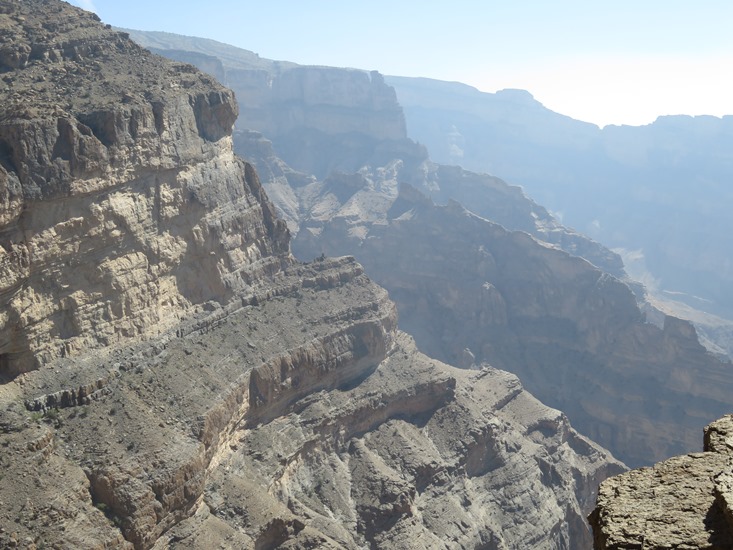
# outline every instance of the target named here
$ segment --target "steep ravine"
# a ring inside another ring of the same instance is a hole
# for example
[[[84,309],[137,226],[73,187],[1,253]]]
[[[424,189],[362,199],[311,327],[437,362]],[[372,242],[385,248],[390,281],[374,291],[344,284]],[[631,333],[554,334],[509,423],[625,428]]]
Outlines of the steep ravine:
[[[607,451],[575,432],[564,415],[528,395],[514,375],[483,365],[475,371],[461,370],[425,356],[397,326],[396,306],[353,258],[322,258],[304,265],[292,259],[286,225],[276,217],[253,168],[233,155],[231,131],[237,108],[231,93],[191,67],[156,58],[86,13],[57,0],[0,0],[0,196],[3,206],[0,245],[4,255],[0,315],[0,467],[0,546],[11,548],[376,548],[588,548],[592,534],[583,519],[592,507],[599,481],[624,469]]]
[[[170,55],[206,66],[218,59],[219,75],[235,87],[238,97],[255,97],[251,120],[243,116],[234,146],[259,169],[266,189],[291,229],[295,256],[308,260],[322,255],[353,254],[396,301],[402,325],[430,356],[466,367],[487,362],[518,374],[526,386],[544,401],[566,412],[574,425],[632,465],[648,464],[696,448],[700,429],[733,407],[731,367],[705,352],[690,324],[659,312],[647,320],[637,306],[630,288],[641,297],[645,290],[627,279],[619,256],[561,224],[520,190],[497,178],[431,162],[424,147],[386,130],[400,127],[403,117],[395,96],[380,78],[359,71],[302,67],[262,59],[251,53],[215,42],[166,34],[133,32],[134,37]],[[296,124],[279,124],[282,110],[301,113]],[[291,86],[287,102],[282,100],[285,82]]]
[[[520,231],[510,231],[470,212],[454,201],[440,207],[409,185],[396,183],[401,179],[399,164],[382,169],[361,171],[363,186],[340,203],[327,182],[312,185],[310,213],[328,211],[328,215],[307,218],[292,245],[297,256],[310,257],[317,253],[340,254],[352,251],[376,281],[388,289],[399,310],[402,327],[415,337],[418,346],[432,357],[466,367],[486,362],[517,374],[527,388],[544,401],[564,411],[576,427],[611,450],[629,465],[643,465],[693,448],[701,428],[730,409],[733,380],[729,365],[706,353],[689,323],[667,316],[662,328],[646,322],[630,289],[619,280],[589,263]]]

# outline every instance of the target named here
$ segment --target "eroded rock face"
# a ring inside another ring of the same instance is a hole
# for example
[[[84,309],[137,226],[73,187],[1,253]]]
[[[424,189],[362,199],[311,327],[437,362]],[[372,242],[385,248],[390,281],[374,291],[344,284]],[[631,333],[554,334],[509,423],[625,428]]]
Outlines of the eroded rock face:
[[[728,365],[705,353],[689,323],[667,316],[662,328],[646,323],[628,286],[589,263],[520,231],[510,231],[470,212],[454,201],[439,207],[414,187],[397,183],[405,177],[400,162],[375,170],[365,169],[355,176],[338,176],[295,190],[308,206],[292,248],[300,257],[353,252],[377,282],[388,289],[400,312],[401,326],[414,336],[419,347],[431,356],[466,368],[484,361],[517,374],[528,389],[540,399],[564,411],[579,430],[611,449],[628,464],[641,465],[693,448],[698,430],[728,409],[733,382]],[[454,185],[450,179],[435,178],[434,183],[444,189]],[[499,218],[504,207],[499,188],[495,202]]]
[[[252,167],[231,154],[231,124],[236,111],[231,94],[191,68],[155,58],[68,4],[48,0],[0,1],[4,93],[0,121],[3,213],[0,348],[3,380],[0,386],[0,547],[59,548],[365,548],[369,546],[431,548],[587,548],[591,533],[581,518],[590,511],[598,481],[624,469],[608,452],[576,433],[561,413],[546,407],[527,394],[513,375],[487,367],[479,371],[459,370],[424,356],[397,326],[396,307],[351,256],[298,264],[290,258],[286,225],[275,217]]]
[[[527,543],[544,548],[588,548],[591,534],[581,518],[590,510],[599,481],[624,469],[606,451],[576,433],[562,414],[546,407],[525,392],[514,375],[487,367],[479,371],[458,370],[420,354],[411,339],[396,329],[396,310],[384,291],[369,281],[352,258],[289,267],[273,278],[269,287],[209,313],[203,312],[158,339],[118,349],[107,358],[95,354],[60,360],[2,387],[3,469],[0,490],[6,508],[0,518],[3,545],[12,536],[58,546],[206,548],[222,544],[242,548],[306,547],[523,548]]]
[[[615,276],[626,277],[620,257],[592,240],[558,223],[547,210],[528,198],[519,187],[510,185],[498,178],[430,162],[426,148],[407,138],[402,107],[397,101],[395,93],[379,73],[327,67],[298,66],[292,62],[263,59],[252,52],[210,40],[163,33],[129,30],[133,39],[166,57],[191,63],[220,79],[236,92],[241,114],[234,138],[235,150],[256,165],[268,193],[293,232],[298,233],[301,225],[327,221],[327,214],[334,214],[341,204],[354,194],[353,203],[369,203],[366,190],[359,187],[357,173],[364,172],[367,179],[373,179],[369,172],[388,171],[398,175],[400,181],[410,183],[441,204],[452,199],[469,206],[473,212],[512,229],[526,231],[571,253],[585,258]],[[310,214],[315,195],[333,191],[340,202],[330,204],[335,210]],[[388,166],[393,162],[400,162],[399,170]]]
[[[307,147],[290,149],[272,128],[279,116],[278,109],[266,109],[275,92],[267,89],[267,79],[294,69],[217,43],[205,42],[205,50],[233,69],[245,67],[253,77],[242,92],[257,95],[257,118],[250,124],[245,116],[240,126],[263,130],[237,132],[234,145],[257,165],[267,190],[294,234],[293,252],[306,261],[324,254],[353,254],[397,302],[403,327],[415,337],[419,347],[432,356],[465,367],[485,361],[518,374],[529,389],[544,401],[565,411],[580,430],[607,446],[630,465],[643,465],[695,448],[700,428],[730,409],[733,382],[729,365],[707,355],[690,324],[660,313],[655,326],[646,322],[629,288],[641,296],[645,291],[627,279],[619,256],[557,222],[548,211],[527,198],[521,190],[496,178],[430,162],[424,148],[408,140],[380,140],[363,128],[353,134],[327,135],[318,124],[316,107],[312,124],[304,115],[299,136],[308,135]],[[325,103],[341,97],[344,125],[358,115],[379,117],[379,108],[366,113],[343,96],[344,87],[320,78]],[[136,39],[153,40],[162,48],[175,43],[175,37],[136,32]],[[533,102],[526,94],[506,92],[503,97],[520,105]],[[294,97],[305,114],[318,103]],[[324,72],[314,68],[314,82]],[[360,97],[369,89],[363,81]],[[457,203],[480,217],[469,215]],[[186,42],[194,49],[198,41]],[[347,70],[337,82],[347,79]]]
[[[635,470],[607,480],[601,484],[596,508],[589,518],[594,531],[594,549],[599,550],[629,548],[648,548],[654,550],[678,548],[721,550],[733,548],[733,524],[731,510],[731,477],[733,441],[733,416],[726,416],[706,427],[704,438],[704,452],[671,458],[649,468]]]
[[[3,226],[0,241],[0,370],[3,376],[12,376],[58,358],[172,327],[192,305],[214,300],[223,303],[263,275],[274,273],[289,262],[286,230],[267,201],[255,173],[232,154],[231,129],[238,112],[232,93],[188,66],[176,65],[152,56],[119,33],[103,28],[92,15],[73,10],[61,3],[2,2],[4,49],[29,50],[25,59],[3,66],[0,112],[0,222]]]

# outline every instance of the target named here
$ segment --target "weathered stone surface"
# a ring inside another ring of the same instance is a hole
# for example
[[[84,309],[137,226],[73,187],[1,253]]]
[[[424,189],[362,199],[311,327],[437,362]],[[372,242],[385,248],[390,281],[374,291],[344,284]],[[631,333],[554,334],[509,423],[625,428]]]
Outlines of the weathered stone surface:
[[[623,266],[618,255],[557,222],[544,208],[527,198],[519,187],[508,185],[498,178],[463,170],[456,166],[443,166],[429,162],[427,149],[406,138],[403,111],[391,87],[386,86],[380,73],[331,68],[301,66],[288,62],[263,59],[254,53],[214,41],[171,34],[128,30],[133,39],[167,57],[192,63],[221,79],[236,92],[241,114],[235,139],[235,150],[256,165],[269,194],[293,232],[298,232],[300,220],[312,205],[307,195],[317,194],[317,185],[298,193],[292,191],[313,182],[311,174],[331,182],[328,189],[352,195],[360,189],[351,185],[341,190],[344,178],[366,167],[377,170],[398,159],[404,165],[398,170],[400,181],[413,184],[440,204],[452,199],[470,206],[472,211],[512,229],[526,231],[573,254],[582,256],[615,276],[624,276]],[[364,192],[354,202],[369,201]],[[319,212],[318,219],[325,219],[325,212]]]
[[[733,548],[733,523],[731,519],[731,472],[733,468],[733,448],[724,442],[733,431],[733,417],[727,416],[705,428],[705,452],[675,457],[648,468],[634,470],[607,480],[601,484],[596,508],[589,518],[594,530],[594,546],[597,550],[639,548],[654,550],[679,548],[720,550]]]
[[[600,480],[623,469],[606,452],[572,430],[563,414],[544,406],[524,391],[515,376],[488,367],[478,371],[458,370],[419,354],[411,339],[395,329],[395,309],[385,292],[367,280],[353,260],[344,258],[291,267],[275,277],[266,295],[254,296],[209,313],[149,343],[119,349],[106,358],[94,355],[63,359],[2,386],[2,425],[16,427],[2,436],[7,454],[0,491],[5,506],[0,522],[5,529],[18,518],[14,530],[50,545],[70,546],[77,541],[129,541],[136,549],[159,545],[201,547],[222,539],[249,549],[282,545],[360,548],[368,545],[472,548],[480,544],[521,549],[529,539],[536,548],[587,548],[591,533],[579,518],[588,512]],[[21,399],[29,403],[59,404],[49,397],[110,372],[103,390],[84,401],[40,410],[36,416],[11,405]],[[26,514],[19,493],[36,503],[55,502]],[[78,491],[65,491],[69,479],[80,478]]]
[[[457,365],[486,362],[517,374],[534,395],[567,413],[574,426],[612,450],[628,464],[641,465],[693,448],[704,424],[728,411],[733,380],[728,365],[705,353],[690,324],[667,316],[661,328],[645,322],[631,291],[622,282],[583,260],[547,244],[523,231],[511,231],[471,213],[454,201],[439,207],[414,187],[397,183],[416,175],[398,161],[379,169],[365,168],[355,176],[337,175],[293,190],[302,199],[304,215],[292,249],[300,257],[353,252],[377,282],[389,290],[400,311],[401,326],[415,337],[419,347],[433,357]],[[441,178],[462,173],[442,171],[421,184],[449,188],[455,181]],[[510,199],[495,199],[495,217],[509,220]],[[493,191],[486,189],[486,205]]]
[[[4,56],[4,81],[14,83],[0,109],[2,196],[6,208],[1,243],[8,261],[3,269],[0,408],[0,547],[57,548],[354,548],[377,547],[470,548],[587,548],[591,532],[580,519],[590,510],[598,481],[624,469],[608,452],[576,433],[561,412],[547,408],[524,391],[515,376],[495,369],[459,370],[424,356],[397,326],[395,305],[350,256],[298,264],[290,258],[286,225],[275,217],[253,168],[234,157],[231,149],[232,95],[191,68],[156,59],[70,5],[51,0],[0,1],[0,24],[19,54]]]
[[[338,134],[339,141],[370,146],[346,147],[337,144],[313,122],[307,148],[284,149],[282,138],[261,117],[277,120],[279,110],[267,111],[267,81],[253,80],[247,85],[259,90],[258,117],[251,125],[265,133],[241,131],[235,135],[235,147],[256,164],[269,193],[294,234],[293,251],[302,260],[327,255],[354,254],[376,280],[388,289],[400,309],[401,326],[414,335],[419,347],[434,357],[463,367],[485,361],[518,374],[531,392],[567,413],[574,425],[632,465],[641,465],[696,448],[701,428],[730,409],[733,383],[729,365],[707,355],[690,324],[658,312],[655,326],[645,322],[630,291],[619,256],[558,223],[546,210],[527,198],[521,190],[496,178],[430,162],[424,149],[409,141],[381,140],[362,127],[362,135]],[[277,64],[220,44],[205,43],[206,50],[227,65],[268,75],[277,74]],[[195,40],[136,32],[137,39],[156,39],[159,47],[204,47]],[[366,113],[342,98],[344,122]],[[334,101],[341,87],[323,90],[324,96]],[[454,200],[486,220],[470,216]],[[508,233],[485,221],[490,220],[515,233]],[[644,290],[630,285],[639,296]],[[240,125],[250,125],[245,116]]]
[[[119,33],[105,29],[91,16],[56,3],[3,2],[3,9],[12,13],[0,22],[6,44],[33,47],[27,62],[5,68],[0,113],[0,194],[2,198],[0,252],[0,374],[10,377],[56,358],[160,331],[175,324],[193,306],[213,299],[223,303],[264,274],[274,273],[289,262],[286,230],[265,197],[256,174],[232,154],[231,129],[238,110],[232,94],[192,68],[155,58]]]

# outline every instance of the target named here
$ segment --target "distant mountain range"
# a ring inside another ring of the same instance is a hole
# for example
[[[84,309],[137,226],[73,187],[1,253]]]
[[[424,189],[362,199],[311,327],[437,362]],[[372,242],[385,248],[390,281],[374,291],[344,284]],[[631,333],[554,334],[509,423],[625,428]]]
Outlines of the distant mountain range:
[[[464,84],[425,79],[389,76],[385,81],[394,87],[405,113],[409,136],[426,146],[435,162],[458,164],[469,170],[488,172],[525,188],[529,195],[556,214],[563,222],[620,252],[630,273],[652,289],[699,309],[729,318],[733,318],[733,216],[729,215],[733,197],[733,116],[665,116],[646,126],[607,126],[603,129],[556,113],[544,107],[527,92],[515,89],[486,94]]]

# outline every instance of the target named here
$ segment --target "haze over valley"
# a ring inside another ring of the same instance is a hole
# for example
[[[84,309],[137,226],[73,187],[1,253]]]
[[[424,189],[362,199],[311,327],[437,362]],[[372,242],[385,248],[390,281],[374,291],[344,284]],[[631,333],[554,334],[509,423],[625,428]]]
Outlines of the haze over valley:
[[[503,89],[491,94],[430,72],[493,64],[497,79],[520,74],[532,55],[551,66],[583,39],[600,66],[608,68],[608,31],[624,29],[628,52],[686,63],[672,37],[678,24],[706,20],[707,31],[690,50],[690,59],[714,59],[729,38],[718,33],[727,5],[687,15],[651,4],[606,13],[571,2],[525,10],[480,4],[443,7],[405,5],[358,7],[248,6],[155,3],[139,10],[102,0],[78,0],[95,15],[58,0],[0,0],[0,449],[0,546],[28,548],[397,548],[494,549],[727,548],[733,539],[729,441],[733,430],[733,315],[728,181],[733,173],[731,116],[653,116],[646,126],[599,126],[560,114],[539,90]],[[300,44],[296,57],[276,60],[249,50],[273,47]],[[519,38],[551,38],[541,53]],[[715,115],[727,107],[700,95]],[[389,54],[384,67],[370,65],[380,52]],[[620,98],[604,116],[620,114]]]

